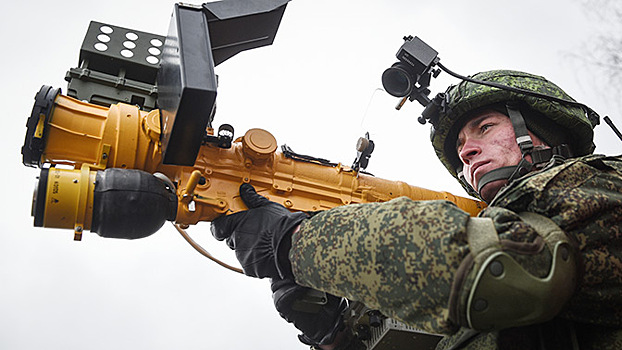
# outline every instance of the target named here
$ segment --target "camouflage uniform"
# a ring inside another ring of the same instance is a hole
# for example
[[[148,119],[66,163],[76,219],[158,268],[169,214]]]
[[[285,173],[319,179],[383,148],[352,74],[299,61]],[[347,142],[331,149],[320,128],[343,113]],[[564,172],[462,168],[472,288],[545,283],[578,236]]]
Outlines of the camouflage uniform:
[[[579,280],[574,295],[565,308],[555,319],[545,324],[480,333],[464,328],[460,307],[464,292],[473,281],[468,279],[469,252],[465,229],[470,216],[447,201],[416,201],[400,198],[384,203],[364,204],[339,207],[319,214],[302,224],[299,231],[293,235],[290,257],[294,274],[299,284],[356,300],[393,318],[427,331],[446,335],[438,348],[490,349],[571,348],[573,341],[583,349],[622,349],[622,158],[590,155],[569,160],[562,164],[529,174],[501,191],[480,216],[492,219],[504,250],[533,275],[544,277],[550,266],[551,254],[532,227],[521,221],[516,213],[525,211],[538,213],[551,219],[560,226],[576,245],[579,258]]]

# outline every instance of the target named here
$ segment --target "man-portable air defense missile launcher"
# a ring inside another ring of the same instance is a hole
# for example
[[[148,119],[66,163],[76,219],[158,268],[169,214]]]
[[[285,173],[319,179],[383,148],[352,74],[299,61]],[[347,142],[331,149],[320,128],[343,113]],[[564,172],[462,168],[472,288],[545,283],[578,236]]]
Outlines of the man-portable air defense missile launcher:
[[[42,169],[35,187],[32,212],[35,226],[74,230],[74,239],[80,240],[87,229],[103,237],[134,239],[152,235],[167,221],[173,222],[182,234],[187,226],[246,209],[238,194],[239,184],[250,183],[263,195],[293,211],[317,211],[348,204],[387,201],[404,195],[416,200],[443,199],[452,201],[474,216],[485,206],[481,202],[374,177],[363,172],[374,146],[368,136],[358,140],[356,161],[350,166],[296,153],[286,146],[279,147],[273,135],[262,129],[252,129],[236,139],[231,124],[221,124],[216,132],[213,127],[218,80],[213,68],[239,52],[272,44],[288,0],[239,1],[229,0],[199,5],[175,4],[167,36],[163,36],[98,22],[91,22],[80,51],[79,66],[66,72],[67,96],[59,89],[44,85],[36,95],[32,113],[27,122],[27,132],[22,152],[24,165]],[[354,301],[346,316],[347,323],[370,349],[388,349],[417,346],[421,349],[432,349],[439,338],[400,323]],[[322,305],[323,293],[319,292],[309,300]]]

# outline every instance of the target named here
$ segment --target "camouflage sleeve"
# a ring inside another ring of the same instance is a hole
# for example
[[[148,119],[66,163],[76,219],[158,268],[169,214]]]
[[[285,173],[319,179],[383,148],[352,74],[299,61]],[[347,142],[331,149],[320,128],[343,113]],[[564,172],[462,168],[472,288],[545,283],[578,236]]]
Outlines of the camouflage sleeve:
[[[319,214],[304,223],[298,232],[293,235],[290,256],[294,274],[299,284],[360,301],[369,307],[381,310],[385,315],[432,332],[446,332],[454,326],[448,320],[448,300],[454,275],[468,250],[465,231],[469,215],[448,201],[415,201],[405,198],[399,198],[388,202],[343,206]]]

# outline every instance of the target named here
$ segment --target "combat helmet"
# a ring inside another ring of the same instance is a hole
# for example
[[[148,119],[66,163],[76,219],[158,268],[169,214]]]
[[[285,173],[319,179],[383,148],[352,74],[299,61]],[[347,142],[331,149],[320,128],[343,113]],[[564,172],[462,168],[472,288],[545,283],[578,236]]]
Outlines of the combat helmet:
[[[432,123],[431,139],[436,155],[452,175],[461,181],[464,188],[472,195],[479,197],[479,191],[485,184],[495,180],[504,179],[512,180],[523,175],[532,169],[534,164],[547,162],[554,156],[563,157],[588,155],[592,153],[595,147],[593,143],[593,129],[599,122],[598,115],[586,106],[577,102],[556,85],[543,77],[523,72],[508,70],[494,70],[475,74],[457,85],[450,86],[445,93],[438,94],[422,114]],[[496,169],[483,176],[478,189],[471,188],[461,175],[462,164],[457,154],[456,145],[458,132],[467,120],[477,112],[486,108],[495,109],[510,117],[523,158],[517,166]],[[527,129],[552,147],[546,150],[535,150]],[[530,153],[535,162],[530,163],[524,157]]]

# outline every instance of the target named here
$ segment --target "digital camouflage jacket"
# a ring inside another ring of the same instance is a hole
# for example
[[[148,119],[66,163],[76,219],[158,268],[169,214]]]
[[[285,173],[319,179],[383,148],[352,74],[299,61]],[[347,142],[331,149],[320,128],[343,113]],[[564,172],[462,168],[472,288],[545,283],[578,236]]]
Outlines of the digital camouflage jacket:
[[[358,301],[391,317],[423,330],[446,335],[438,348],[489,349],[571,348],[578,345],[580,349],[622,349],[622,218],[622,157],[586,156],[528,175],[506,187],[479,216],[492,219],[504,250],[533,275],[544,277],[551,266],[551,252],[545,248],[534,229],[516,215],[520,212],[535,212],[553,220],[576,246],[579,265],[576,290],[562,312],[553,320],[544,324],[519,327],[484,333],[466,329],[460,306],[470,282],[466,262],[470,253],[465,230],[471,217],[448,201],[415,201],[405,198],[379,203],[343,206],[319,214],[306,221],[292,237],[290,257],[294,274],[299,284]]]

